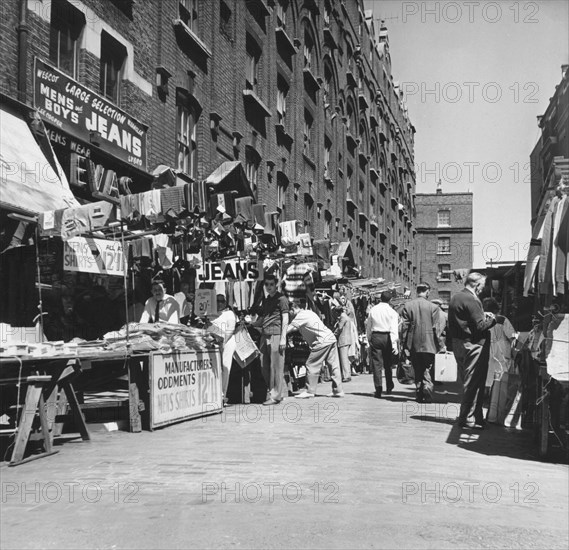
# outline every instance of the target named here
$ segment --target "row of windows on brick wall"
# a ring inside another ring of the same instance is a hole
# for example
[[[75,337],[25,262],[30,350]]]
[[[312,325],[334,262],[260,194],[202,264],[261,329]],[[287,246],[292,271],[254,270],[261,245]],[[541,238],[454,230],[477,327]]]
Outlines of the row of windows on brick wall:
[[[78,80],[79,56],[79,39],[85,25],[85,18],[82,12],[73,7],[70,3],[61,0],[52,2],[52,7],[50,31],[49,59],[58,68],[69,75],[74,79]],[[116,104],[120,103],[120,85],[122,69],[127,55],[126,48],[103,30],[101,36],[101,50],[99,80],[99,93]]]

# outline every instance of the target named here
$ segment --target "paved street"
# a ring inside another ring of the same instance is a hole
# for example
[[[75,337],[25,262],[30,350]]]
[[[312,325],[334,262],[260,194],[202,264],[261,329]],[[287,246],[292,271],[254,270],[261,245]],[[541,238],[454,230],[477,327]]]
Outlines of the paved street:
[[[257,405],[229,407],[224,414],[183,423],[151,433],[95,432],[91,443],[67,441],[56,455],[10,469],[2,462],[1,548],[16,548],[568,548],[568,466],[538,461],[528,434],[492,427],[483,432],[459,431],[452,426],[457,406],[444,404],[456,399],[456,384],[443,385],[434,405],[419,405],[410,400],[412,387],[397,385],[392,395],[380,400],[372,398],[372,376],[363,374],[346,385],[346,399],[287,400],[273,409]],[[327,384],[318,387],[323,394],[330,390]]]

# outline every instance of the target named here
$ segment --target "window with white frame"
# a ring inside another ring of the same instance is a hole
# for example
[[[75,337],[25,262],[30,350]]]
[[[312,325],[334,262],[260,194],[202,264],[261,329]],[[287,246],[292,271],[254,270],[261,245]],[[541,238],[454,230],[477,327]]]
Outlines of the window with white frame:
[[[331,6],[329,1],[325,2],[323,19],[325,27],[329,27],[330,26]]]
[[[286,31],[286,20],[288,5],[288,0],[279,0],[276,6],[277,26],[282,28]]]
[[[85,19],[83,14],[66,1],[62,0],[54,0],[51,5],[50,40],[50,45],[49,56],[50,60],[55,66],[75,79],[78,78],[79,41],[81,33],[85,25]]]
[[[348,165],[347,167],[346,182],[346,192],[349,193],[351,189],[352,183],[353,171],[352,167]]]
[[[351,130],[353,124],[355,127],[354,120],[354,115],[353,108],[351,103],[348,103],[347,108],[346,127],[346,131],[348,132],[352,131]]]
[[[195,111],[179,99],[177,107],[177,169],[190,176],[195,178],[196,173],[197,139],[196,141],[197,129],[197,120],[195,115]]]
[[[331,235],[331,229],[332,215],[327,209],[324,214],[324,238],[326,239],[330,239]]]
[[[325,135],[324,164],[324,178],[330,178],[330,164],[332,144],[331,140]]]
[[[354,68],[354,58],[352,48],[348,44],[346,48],[347,60],[347,69],[349,72],[353,72]]]
[[[221,33],[225,35],[228,39],[233,40],[233,24],[232,11],[224,0],[220,0],[220,29]]]
[[[283,181],[277,181],[277,207],[281,212],[282,213],[285,209],[285,185]],[[283,216],[281,219],[285,218]]]
[[[101,36],[100,80],[100,93],[106,98],[117,104],[120,104],[122,70],[126,57],[126,48],[103,30]]]
[[[450,237],[439,237],[437,243],[437,254],[450,254],[451,251],[450,246]]]
[[[439,264],[438,267],[438,279],[441,281],[446,280],[450,281],[451,279],[451,268],[450,264]]]
[[[246,88],[255,92],[257,92],[257,88],[258,82],[257,78],[258,74],[258,67],[260,56],[259,47],[251,35],[247,34],[246,41]]]
[[[314,67],[312,65],[313,61],[313,55],[314,43],[310,34],[306,29],[304,36],[304,68],[311,69]]]
[[[323,103],[326,108],[326,104],[330,103],[330,89],[331,85],[332,75],[331,71],[328,66],[325,66],[324,71],[324,81],[322,85],[323,95]]]
[[[179,0],[179,8],[180,18],[187,26],[191,30],[195,33],[197,32],[198,10],[198,0]]]
[[[304,206],[305,208],[304,216],[305,220],[305,227],[307,222],[309,227],[311,224],[312,215],[313,209],[313,202],[305,196]]]
[[[258,175],[260,160],[258,157],[258,153],[251,147],[247,145],[246,150],[245,169],[246,175],[252,190],[256,195],[258,187]]]
[[[283,78],[279,75],[277,83],[277,111],[278,123],[286,127],[286,99],[288,94],[289,88],[287,84]]]
[[[443,209],[438,211],[437,221],[437,225],[440,226],[450,226],[450,210],[446,209]]]
[[[311,154],[312,146],[311,139],[312,141],[312,136],[313,118],[309,111],[305,109],[304,113],[303,136],[303,153],[310,158]]]

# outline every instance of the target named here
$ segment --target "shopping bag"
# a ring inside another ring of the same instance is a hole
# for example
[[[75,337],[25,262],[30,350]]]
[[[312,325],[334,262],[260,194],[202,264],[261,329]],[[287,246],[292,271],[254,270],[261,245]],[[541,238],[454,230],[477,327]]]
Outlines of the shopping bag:
[[[261,355],[259,350],[253,341],[248,331],[245,327],[241,326],[237,330],[235,334],[236,347],[234,357],[235,361],[243,368],[245,368],[253,362],[257,358]]]
[[[396,371],[396,376],[398,380],[401,384],[408,385],[415,383],[414,374],[414,369],[407,356],[403,353],[401,353],[397,364]]]
[[[457,364],[453,353],[437,353],[435,356],[435,380],[442,382],[455,382],[457,379]]]

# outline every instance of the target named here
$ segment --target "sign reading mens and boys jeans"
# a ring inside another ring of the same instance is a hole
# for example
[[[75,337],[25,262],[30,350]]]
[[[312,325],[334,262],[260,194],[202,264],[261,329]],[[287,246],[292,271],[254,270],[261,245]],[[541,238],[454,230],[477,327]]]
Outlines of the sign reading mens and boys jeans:
[[[34,105],[45,122],[80,140],[91,142],[91,133],[96,132],[99,146],[116,157],[146,172],[147,166],[146,134],[148,128],[120,109],[111,102],[71,78],[57,69],[36,58],[34,73]]]

